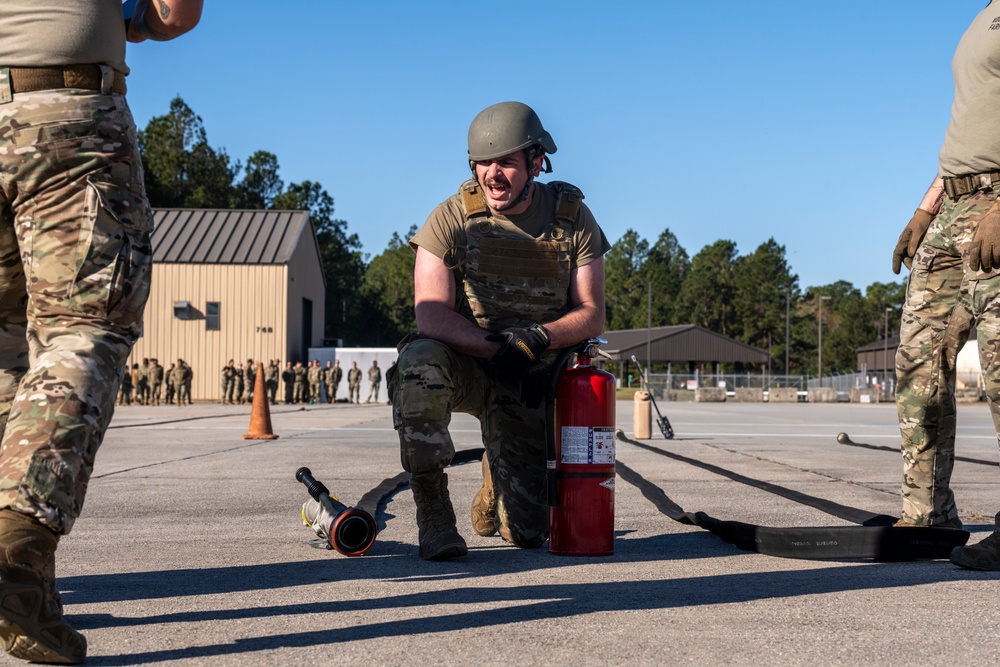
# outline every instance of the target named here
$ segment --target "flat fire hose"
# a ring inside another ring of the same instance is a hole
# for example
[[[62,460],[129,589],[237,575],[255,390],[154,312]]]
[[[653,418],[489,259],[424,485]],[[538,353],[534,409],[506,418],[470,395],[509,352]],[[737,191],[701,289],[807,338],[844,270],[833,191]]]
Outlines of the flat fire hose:
[[[394,477],[385,479],[377,486],[363,495],[358,503],[357,507],[367,512],[378,521],[378,514],[381,506],[395,490],[409,483],[411,472],[402,472]],[[452,466],[481,460],[485,452],[483,447],[457,450],[450,465]]]
[[[965,544],[971,535],[965,530],[931,527],[893,527],[896,517],[875,514],[741,475],[723,468],[626,438],[623,432],[618,431],[617,436],[619,440],[666,457],[701,468],[740,483],[772,493],[860,525],[854,526],[775,528],[734,521],[721,521],[701,512],[687,512],[657,487],[620,461],[616,463],[616,472],[627,482],[633,485],[665,515],[680,523],[699,526],[740,549],[772,556],[802,559],[839,559],[870,558],[886,561],[948,558],[952,549]]]

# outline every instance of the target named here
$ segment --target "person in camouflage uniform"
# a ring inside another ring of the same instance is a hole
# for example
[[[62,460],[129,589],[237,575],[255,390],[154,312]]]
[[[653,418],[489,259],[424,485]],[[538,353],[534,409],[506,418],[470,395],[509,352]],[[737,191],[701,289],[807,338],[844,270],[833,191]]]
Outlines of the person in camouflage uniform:
[[[276,399],[280,370],[276,360],[270,360],[265,370],[265,381],[267,395],[271,405],[276,404]]]
[[[236,371],[234,362],[231,358],[222,369],[220,375],[220,385],[222,396],[222,404],[229,404],[233,403],[233,396],[235,388],[235,377]]]
[[[293,402],[300,403],[307,401],[307,369],[303,366],[301,361],[297,361],[293,369],[293,375],[294,379],[293,386]]]
[[[319,394],[320,396],[322,370],[317,359],[309,362],[307,371],[308,393],[307,403],[318,404],[320,401]]]
[[[191,393],[193,378],[193,370],[189,364],[180,358],[177,363],[181,371],[181,382],[178,393],[178,403],[183,404],[192,405]]]
[[[186,404],[190,405],[190,394],[192,371],[183,359],[179,359],[171,372],[176,394],[176,401],[178,406],[182,406]]]
[[[149,370],[149,360],[144,358],[142,363],[138,368],[138,382],[135,389],[137,401],[141,405],[149,405],[149,380],[148,376]]]
[[[336,402],[336,396],[339,385],[342,379],[343,372],[339,364],[339,360],[332,362],[327,360],[327,365],[324,371],[324,379],[326,394],[326,399],[328,403],[332,404]]]
[[[420,555],[427,560],[451,559],[467,554],[467,545],[458,531],[444,471],[456,452],[448,428],[452,412],[467,412],[479,418],[486,452],[483,463],[484,481],[470,512],[474,530],[482,536],[497,533],[518,547],[531,548],[541,546],[548,536],[545,449],[546,417],[543,403],[549,372],[542,353],[575,344],[604,331],[604,254],[611,248],[577,189],[567,184],[534,182],[543,169],[551,171],[548,155],[557,148],[533,110],[523,104],[509,101],[487,108],[474,119],[469,130],[469,164],[474,177],[461,186],[459,193],[438,206],[410,243],[416,252],[415,307],[418,332],[401,340],[397,362],[387,375],[394,425],[399,435],[403,468],[412,473],[411,487],[416,505]]]
[[[353,362],[348,372],[348,388],[349,390],[348,403],[360,403],[360,387],[362,376],[362,372],[357,366],[357,362]]]
[[[139,368],[139,364],[135,363],[132,366],[131,374],[132,396],[132,401],[137,404],[142,404],[141,398],[141,394],[139,390],[141,375]]]
[[[176,393],[176,385],[174,379],[174,374],[175,364],[172,363],[168,369],[164,372],[165,382],[165,404],[173,404]]]
[[[281,378],[284,385],[284,404],[290,404],[294,402],[294,392],[295,372],[291,361],[289,361],[281,374]]]
[[[158,360],[154,358],[151,362],[149,373],[150,383],[150,392],[151,404],[155,406],[159,405],[161,401],[161,395],[164,376],[164,371],[163,366],[159,365]]]
[[[975,18],[961,40],[954,56],[955,101],[952,116],[939,156],[938,174],[899,239],[893,255],[893,271],[898,273],[903,262],[911,269],[900,329],[900,344],[896,355],[897,401],[903,456],[902,511],[897,526],[962,527],[950,482],[955,458],[956,407],[955,402],[956,358],[975,322],[987,397],[997,432],[1000,433],[1000,358],[995,352],[1000,335],[1000,235],[1000,130],[995,122],[995,109],[1000,100],[1000,76],[994,64],[1000,56],[1000,1],[994,0]],[[954,548],[951,561],[965,568],[1000,570],[1000,530],[976,545]]]
[[[252,404],[254,392],[256,375],[256,370],[252,357],[247,362],[244,372],[246,391],[246,401],[248,404]]]
[[[374,400],[377,404],[382,378],[382,373],[377,364],[377,360],[373,360],[373,364],[368,371],[368,377],[370,384],[370,388],[369,393],[366,399],[366,403],[371,403],[374,396]]]
[[[132,373],[126,368],[122,375],[122,379],[119,394],[118,405],[131,405],[132,399]]]
[[[234,403],[242,405],[244,403],[245,381],[245,371],[242,363],[238,363],[234,373],[234,384],[235,388],[234,393]]]
[[[125,98],[125,42],[171,38],[189,29],[200,18],[201,0],[139,0],[127,31],[120,0],[80,0],[70,8],[54,1],[6,0],[0,13],[0,291],[0,433],[0,644],[13,657],[40,662],[80,663],[86,656],[86,639],[65,622],[54,581],[54,554],[60,537],[70,532],[81,510],[96,455],[113,412],[125,362],[139,334],[150,279],[152,215],[146,196],[135,125]]]

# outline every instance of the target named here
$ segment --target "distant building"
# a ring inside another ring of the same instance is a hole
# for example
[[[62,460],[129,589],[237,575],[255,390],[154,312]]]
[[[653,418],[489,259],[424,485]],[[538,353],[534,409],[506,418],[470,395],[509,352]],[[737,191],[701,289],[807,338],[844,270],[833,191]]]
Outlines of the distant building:
[[[160,209],[154,211],[152,288],[145,312],[143,332],[128,363],[141,363],[142,358],[157,358],[165,368],[181,357],[193,368],[192,399],[219,399],[220,371],[228,359],[245,363],[248,358],[258,360],[305,361],[308,349],[322,341],[324,319],[325,281],[319,249],[308,211]]]
[[[633,354],[643,365],[661,364],[675,365],[674,372],[689,372],[702,365],[712,368],[717,372],[720,364],[733,364],[741,367],[752,364],[768,364],[768,353],[726,336],[692,324],[609,331],[600,335],[609,342],[601,349],[612,358],[606,364],[618,364],[618,377],[624,377]]]

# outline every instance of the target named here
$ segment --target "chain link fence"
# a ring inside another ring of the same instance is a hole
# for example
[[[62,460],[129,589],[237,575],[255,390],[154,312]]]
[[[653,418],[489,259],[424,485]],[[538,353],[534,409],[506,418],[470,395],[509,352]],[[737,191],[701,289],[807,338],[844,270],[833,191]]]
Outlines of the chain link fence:
[[[865,374],[853,372],[818,378],[800,375],[717,373],[651,373],[648,382],[657,399],[665,397],[669,400],[686,400],[697,388],[712,387],[724,388],[731,396],[737,388],[758,388],[767,391],[773,388],[795,388],[804,395],[807,390],[822,387],[837,389],[839,400],[847,400],[852,389],[867,387],[877,389],[881,401],[894,400],[895,378],[893,373],[869,373]],[[633,378],[633,386],[637,385],[639,379]]]

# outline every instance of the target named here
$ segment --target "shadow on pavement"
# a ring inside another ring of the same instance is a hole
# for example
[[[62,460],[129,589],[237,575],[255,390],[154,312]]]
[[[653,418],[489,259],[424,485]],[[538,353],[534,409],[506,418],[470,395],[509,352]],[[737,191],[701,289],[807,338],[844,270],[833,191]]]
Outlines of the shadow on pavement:
[[[990,575],[961,570],[946,563],[838,565],[815,569],[717,575],[643,581],[564,583],[506,587],[466,586],[372,599],[318,602],[243,609],[190,611],[140,618],[117,618],[105,615],[74,615],[69,618],[78,628],[139,626],[169,623],[190,623],[320,614],[336,615],[341,612],[372,612],[371,621],[358,625],[242,639],[231,643],[91,658],[91,665],[121,665],[269,651],[279,648],[316,647],[369,638],[386,638],[505,625],[513,623],[570,617],[584,614],[715,605],[859,590],[905,588],[947,580],[953,581]],[[107,589],[127,592],[130,599],[170,594],[204,594],[256,589],[264,580],[274,586],[305,585],[310,576],[314,581],[330,564],[309,561],[248,567],[71,578],[65,582],[76,588],[72,595],[76,603],[108,600]],[[413,568],[414,558],[400,558],[398,565],[417,575],[424,571],[453,569],[482,570],[482,575],[497,575],[494,566],[511,555],[504,550],[486,550],[478,559]],[[376,621],[380,609],[427,609],[417,618]],[[441,615],[436,605],[473,604],[472,611]],[[345,559],[334,565],[352,568],[364,567],[365,559]],[[459,576],[476,576],[471,571]]]

